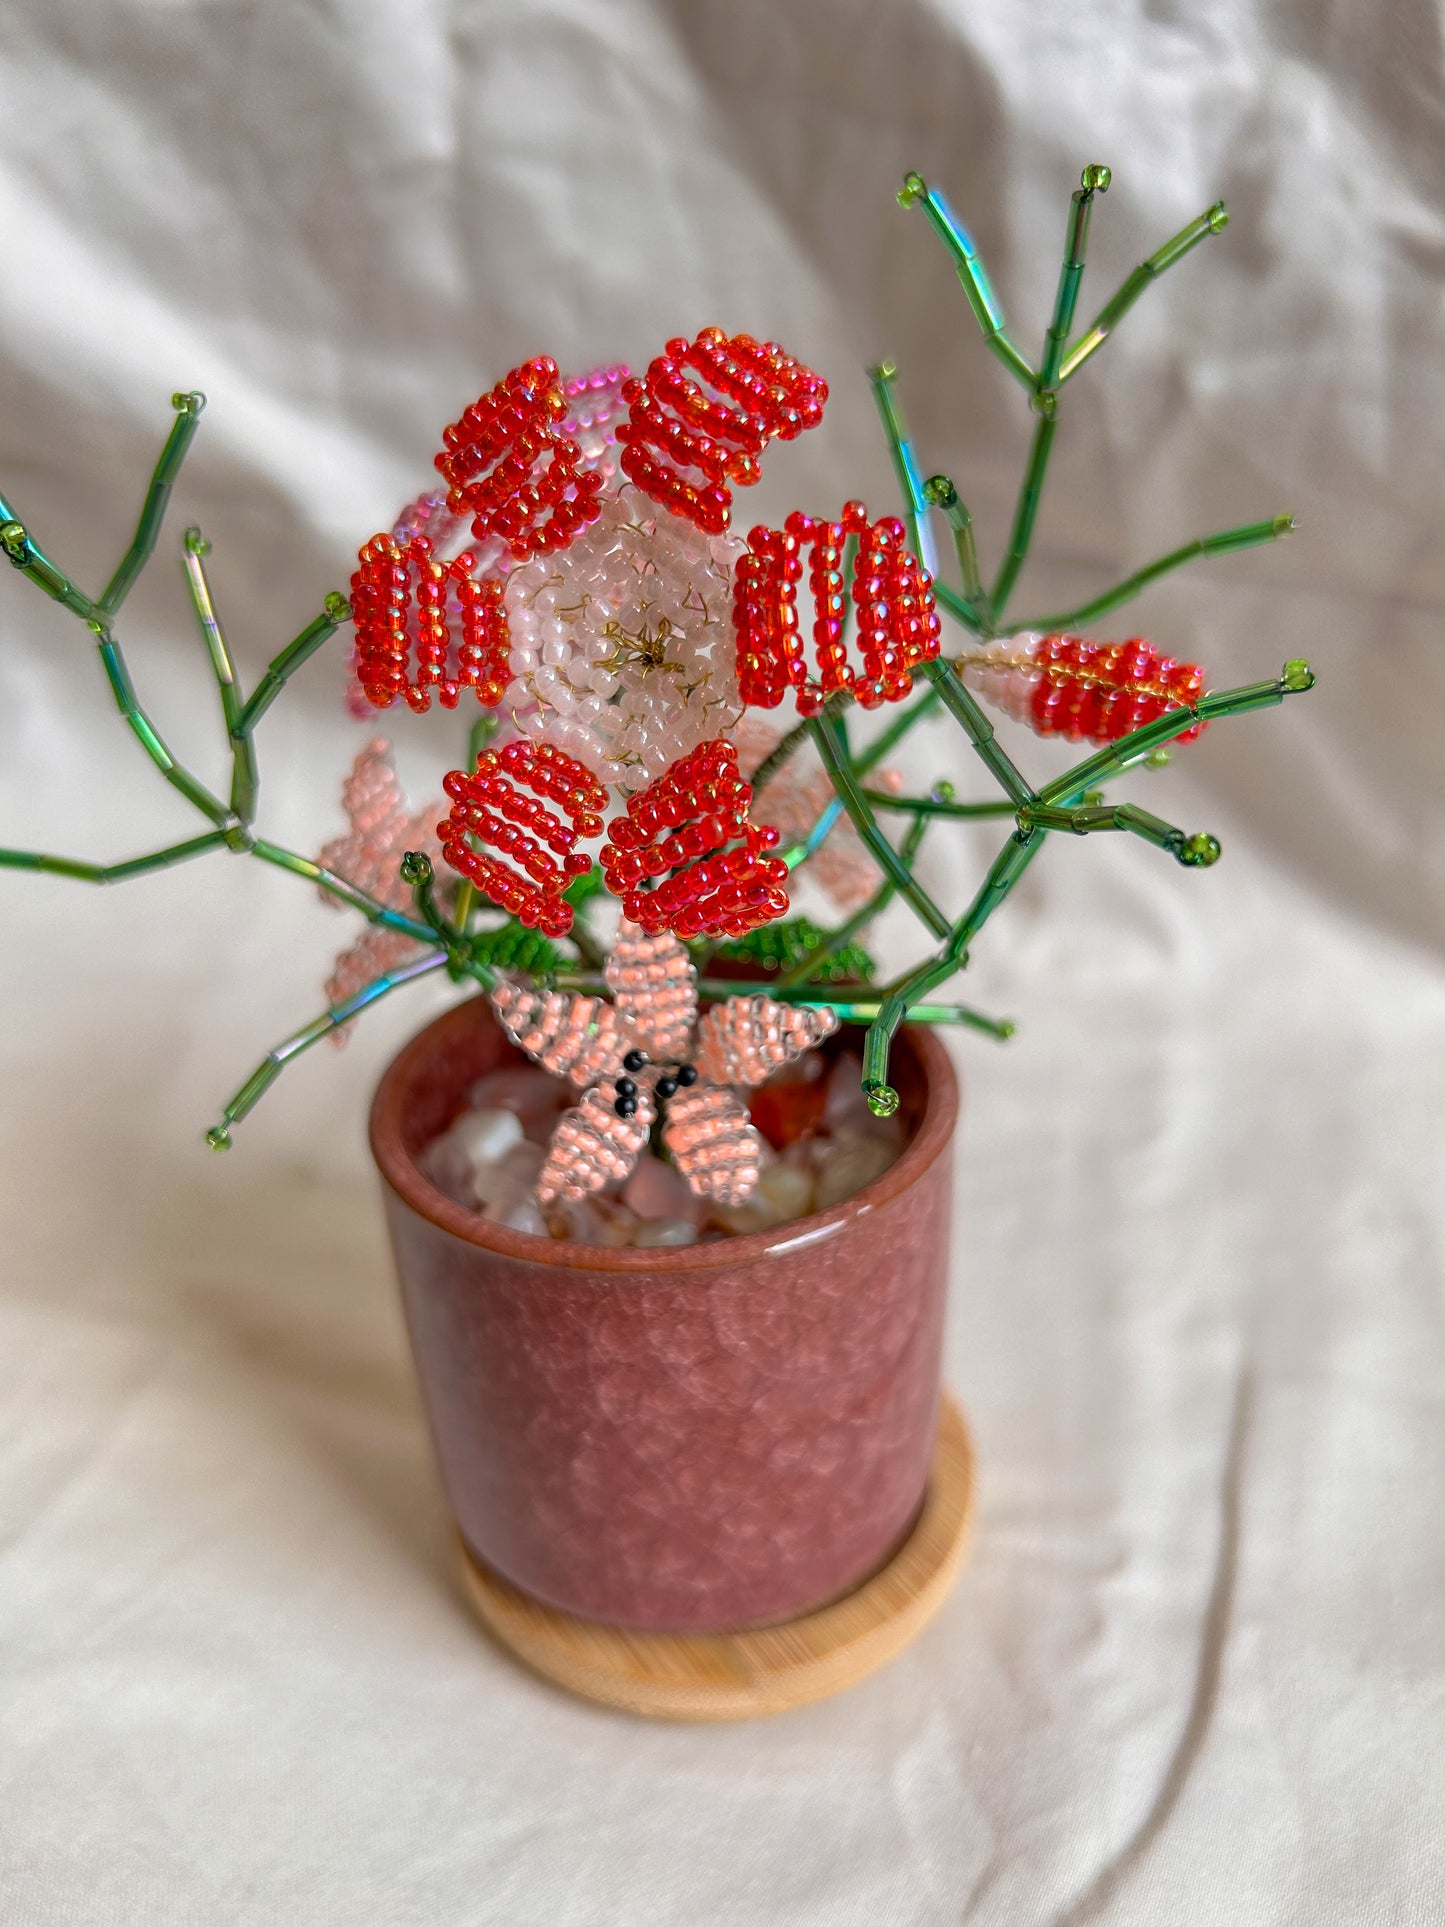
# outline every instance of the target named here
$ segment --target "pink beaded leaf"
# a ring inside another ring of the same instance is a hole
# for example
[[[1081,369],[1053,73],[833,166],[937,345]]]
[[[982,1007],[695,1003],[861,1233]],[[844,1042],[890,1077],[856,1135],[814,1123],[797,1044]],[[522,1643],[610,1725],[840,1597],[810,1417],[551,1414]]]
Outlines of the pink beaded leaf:
[[[696,974],[684,946],[668,933],[647,934],[624,918],[604,973],[613,1001],[573,993],[539,992],[508,981],[490,992],[493,1009],[509,1038],[546,1069],[584,1088],[583,1097],[558,1123],[536,1188],[539,1200],[580,1199],[631,1172],[661,1112],[663,1143],[694,1192],[728,1204],[742,1202],[758,1182],[762,1143],[734,1086],[752,1085],[818,1042],[837,1026],[832,1011],[786,1006],[762,995],[724,1001],[696,1023]]]
[[[404,910],[410,907],[411,892],[400,876],[400,861],[407,851],[422,851],[438,865],[442,848],[433,826],[437,808],[409,813],[386,739],[378,737],[370,740],[357,755],[343,783],[341,801],[349,826],[346,833],[328,842],[317,856],[318,863],[391,909]],[[372,925],[338,956],[324,989],[332,1007],[345,1001],[374,980],[419,954],[422,947],[404,933]],[[348,1023],[330,1033],[336,1047],[345,1047],[351,1027]],[[322,902],[334,910],[345,907],[329,891],[317,890]]]

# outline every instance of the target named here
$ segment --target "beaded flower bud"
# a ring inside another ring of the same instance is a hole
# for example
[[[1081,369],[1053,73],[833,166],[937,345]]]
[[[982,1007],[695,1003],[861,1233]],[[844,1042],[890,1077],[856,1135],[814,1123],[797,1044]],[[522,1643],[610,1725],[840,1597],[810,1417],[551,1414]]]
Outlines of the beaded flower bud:
[[[509,679],[509,639],[500,583],[474,579],[475,558],[468,552],[444,562],[438,559],[429,538],[416,532],[399,541],[393,534],[379,533],[362,546],[350,587],[355,640],[353,665],[360,690],[373,707],[388,708],[400,695],[415,712],[429,710],[434,691],[445,708],[455,708],[464,689],[474,689],[479,701],[490,707],[501,702]]]
[[[734,615],[739,692],[745,703],[774,708],[792,687],[801,714],[816,714],[829,694],[846,690],[866,709],[905,698],[912,690],[912,670],[939,655],[940,629],[931,579],[905,544],[903,524],[891,516],[871,523],[861,502],[848,502],[839,521],[822,520],[794,512],[780,531],[763,526],[753,529],[735,572]],[[850,665],[846,644],[845,541],[857,538],[850,590],[855,619],[858,666]],[[811,681],[797,600],[806,556],[812,612],[811,635],[815,667]]]
[[[574,914],[563,893],[574,878],[592,869],[591,859],[576,849],[579,840],[601,834],[607,792],[579,762],[549,745],[515,740],[500,751],[483,750],[473,771],[452,771],[442,785],[453,804],[450,814],[438,827],[446,862],[526,926],[553,938],[568,934]],[[547,807],[544,797],[556,805],[562,815]]]
[[[750,486],[760,480],[760,456],[770,439],[789,440],[820,422],[828,391],[825,381],[774,343],[760,343],[745,333],[730,338],[711,326],[689,343],[684,337],[670,340],[642,377],[630,380],[621,391],[631,407],[628,421],[617,429],[623,470],[649,497],[713,535],[728,527],[733,486]]]
[[[787,865],[764,853],[776,847],[778,831],[749,821],[753,790],[738,774],[736,750],[720,738],[704,744],[678,760],[653,783],[630,798],[625,813],[613,819],[600,858],[609,890],[622,899],[625,916],[650,935],[666,929],[683,938],[717,935],[739,936],[787,912]]]
[[[959,659],[960,676],[979,696],[1040,735],[1058,735],[1072,741],[1112,742],[1170,710],[1196,702],[1204,688],[1202,667],[1161,655],[1142,637],[1108,644],[1067,635],[1023,633],[992,643],[978,653]],[[1202,723],[1179,735],[1178,742],[1192,741],[1206,725]]]
[[[443,431],[444,447],[434,463],[449,485],[447,505],[454,514],[470,516],[473,534],[480,540],[498,535],[516,559],[565,547],[597,514],[603,474],[584,466],[579,445],[562,430],[570,406],[554,361],[540,356],[516,368]]]

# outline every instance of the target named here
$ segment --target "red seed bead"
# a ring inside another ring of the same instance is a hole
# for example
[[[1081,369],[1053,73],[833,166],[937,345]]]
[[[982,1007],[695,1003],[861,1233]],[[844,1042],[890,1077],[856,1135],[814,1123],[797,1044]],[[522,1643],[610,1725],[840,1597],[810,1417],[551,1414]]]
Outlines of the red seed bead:
[[[463,688],[473,688],[482,704],[493,707],[502,700],[509,678],[510,641],[500,582],[477,582],[471,574],[477,558],[467,553],[445,562],[438,560],[427,537],[414,532],[401,541],[386,532],[373,537],[359,551],[357,569],[351,579],[351,605],[355,636],[354,669],[366,701],[379,708],[389,707],[400,696],[418,713],[429,708],[433,689],[447,708],[455,708]]]
[[[630,798],[624,815],[613,820],[600,858],[608,888],[622,900],[625,915],[651,935],[666,929],[679,936],[742,935],[788,910],[787,865],[763,854],[780,840],[774,828],[748,822],[753,790],[739,775],[735,748],[718,738],[677,759],[657,780]],[[641,887],[646,878],[663,878],[650,891]]]
[[[593,860],[575,848],[578,839],[600,834],[608,793],[583,765],[551,745],[517,740],[500,751],[482,750],[473,771],[454,770],[443,779],[443,790],[453,803],[448,817],[437,827],[445,860],[490,899],[517,916],[523,924],[553,936],[564,936],[571,928],[573,913],[563,894],[571,880],[590,871]],[[566,822],[536,798],[549,794],[561,803]],[[490,852],[496,849],[520,866],[522,876]]]
[[[1057,734],[1074,741],[1110,742],[1178,707],[1195,703],[1204,689],[1204,669],[1159,654],[1143,637],[1111,644],[1066,635],[1050,635],[1040,639],[1032,663],[1042,672],[1033,690],[1029,720],[1039,734]],[[1182,743],[1193,740],[1206,725],[1200,724],[1179,736]]]
[[[747,334],[728,338],[716,327],[704,329],[693,341],[671,339],[643,376],[624,383],[622,395],[629,404],[629,419],[617,429],[621,468],[640,489],[671,512],[687,518],[708,533],[721,533],[729,524],[732,486],[751,486],[760,479],[760,457],[769,440],[790,439],[820,421],[828,392],[826,382],[774,343],[760,344]]]
[[[849,501],[836,523],[793,514],[782,532],[759,526],[750,532],[747,552],[737,563],[733,609],[739,691],[746,704],[774,708],[791,686],[801,715],[816,715],[829,694],[847,691],[867,708],[902,699],[912,691],[912,670],[939,654],[940,632],[931,579],[904,544],[902,523],[890,516],[870,525],[864,505]],[[851,593],[855,611],[860,670],[850,667],[844,642],[843,544],[850,534],[858,538]],[[810,549],[808,577],[813,603],[812,633],[817,679],[809,681],[799,626],[796,583],[802,578],[802,547]]]
[[[434,463],[449,485],[447,505],[454,514],[471,516],[472,531],[480,538],[500,536],[518,561],[538,552],[561,548],[600,513],[601,474],[581,471],[581,449],[561,429],[569,405],[554,361],[539,356],[515,368],[443,431],[443,448]]]

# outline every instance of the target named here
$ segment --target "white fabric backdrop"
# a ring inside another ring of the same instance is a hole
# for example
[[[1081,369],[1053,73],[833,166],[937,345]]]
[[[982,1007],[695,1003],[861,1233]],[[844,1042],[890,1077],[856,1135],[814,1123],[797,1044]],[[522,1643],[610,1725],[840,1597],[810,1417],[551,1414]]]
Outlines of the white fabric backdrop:
[[[1427,0],[1063,4],[904,0],[203,5],[202,0],[20,0],[8,10],[0,75],[2,483],[47,547],[91,585],[120,553],[179,386],[211,397],[168,543],[125,617],[133,668],[162,728],[219,782],[218,726],[171,546],[189,518],[215,537],[215,588],[248,679],[346,576],[356,545],[423,481],[438,425],[523,354],[642,361],[666,335],[714,321],[778,335],[835,382],[827,426],[775,460],[764,506],[891,496],[861,365],[895,353],[928,466],[956,474],[996,555],[1029,424],[1021,396],[986,356],[937,244],[891,197],[909,165],[936,176],[975,231],[1021,337],[1041,334],[1078,167],[1110,162],[1083,309],[1217,194],[1234,222],[1152,292],[1068,394],[1028,604],[1081,596],[1196,532],[1293,508],[1303,528],[1289,543],[1160,584],[1136,622],[1227,686],[1308,654],[1322,679],[1311,697],[1219,729],[1132,793],[1226,842],[1225,862],[1196,876],[1122,837],[1051,849],[979,945],[967,993],[1021,1021],[1007,1050],[967,1039],[949,1374],[975,1424],[983,1474],[976,1550],[944,1616],[905,1658],[843,1700],[731,1731],[647,1728],[553,1695],[487,1645],[458,1599],[363,1148],[364,1098],[385,1055],[435,1004],[430,991],[381,1009],[346,1055],[292,1070],[221,1162],[197,1137],[267,1044],[310,1014],[341,926],[287,878],[222,858],[113,891],[0,873],[0,1439],[0,1918],[19,1927],[504,1923],[868,1927],[1435,1923],[1445,1911],[1441,1122],[1445,849],[1441,828],[1442,28]],[[0,840],[113,858],[189,833],[190,818],[119,727],[81,628],[8,573],[0,587]],[[312,666],[263,727],[264,823],[307,850],[336,827],[335,784],[357,741],[336,656]],[[452,745],[446,729],[409,728],[402,761],[420,795]],[[934,846],[929,875],[952,900],[984,840]],[[957,743],[936,735],[919,777],[956,766]]]

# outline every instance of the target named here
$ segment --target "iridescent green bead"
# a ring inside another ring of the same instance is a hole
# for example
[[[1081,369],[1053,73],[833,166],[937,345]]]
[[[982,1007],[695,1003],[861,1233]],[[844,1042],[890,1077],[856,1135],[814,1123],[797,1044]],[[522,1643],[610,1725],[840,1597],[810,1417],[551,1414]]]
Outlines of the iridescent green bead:
[[[899,1110],[900,1100],[898,1091],[885,1083],[871,1082],[863,1086],[864,1092],[869,1108],[873,1115],[883,1118],[893,1116]]]
[[[350,604],[348,598],[336,590],[327,594],[323,606],[325,615],[334,622],[340,622],[350,615]]]

